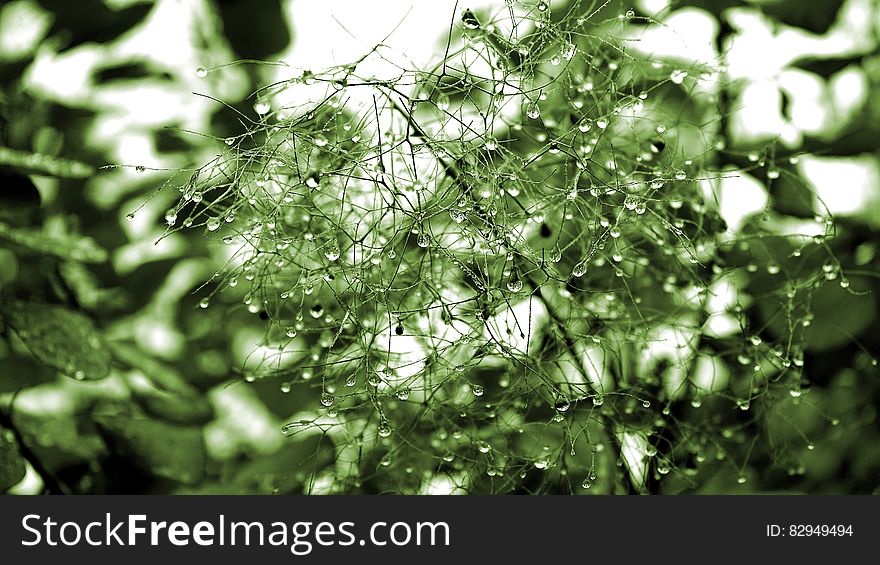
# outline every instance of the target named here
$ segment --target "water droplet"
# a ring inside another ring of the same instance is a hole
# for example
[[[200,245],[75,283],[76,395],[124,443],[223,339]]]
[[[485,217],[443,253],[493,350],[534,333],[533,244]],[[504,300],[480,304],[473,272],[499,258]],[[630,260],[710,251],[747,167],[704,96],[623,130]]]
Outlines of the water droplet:
[[[145,172],[146,168],[146,167],[142,165],[139,165],[135,167],[135,169],[137,173],[141,173]]]
[[[285,333],[287,337],[292,338],[296,337],[297,333],[297,329],[293,326],[290,326],[285,329]]]
[[[310,311],[310,315],[315,319],[321,318],[325,312],[323,308],[320,304],[316,304],[311,307]]]
[[[218,230],[221,224],[220,220],[216,218],[210,218],[206,223],[206,229],[211,232]]]
[[[130,222],[134,220],[135,218],[135,214],[133,213],[128,213],[126,216],[126,220]]]
[[[290,392],[292,387],[290,382],[283,382],[280,386],[280,388],[281,392],[286,394]]]
[[[741,474],[741,475],[738,476],[737,481],[738,484],[744,484],[748,481],[747,480],[746,476]]]
[[[480,23],[476,17],[470,9],[466,9],[462,14],[462,21],[465,27],[472,30],[480,29]]]
[[[204,309],[208,308],[208,307],[210,303],[210,299],[206,297],[200,300],[199,305],[200,308]]]
[[[674,70],[670,75],[670,79],[673,83],[678,84],[682,84],[684,80],[688,75],[687,71],[679,70]]]
[[[547,11],[549,7],[548,3],[542,0],[542,1],[538,2],[537,6],[536,6],[538,11],[543,13]]]
[[[328,142],[327,138],[321,135],[317,135],[314,140],[314,144],[318,147],[325,147],[328,143]]]
[[[536,119],[540,117],[540,109],[537,103],[532,103],[527,109],[526,115],[530,119]]]
[[[597,396],[593,396],[592,401],[594,406],[598,407],[603,405],[604,403],[604,398],[600,395],[595,395]]]
[[[518,279],[512,279],[507,282],[507,289],[511,292],[518,292],[522,290],[523,284],[521,280],[517,278]]]
[[[684,171],[676,171],[675,176],[676,180],[682,181],[686,179],[688,174]]]
[[[331,242],[328,246],[324,251],[324,255],[327,260],[332,261],[337,261],[340,257],[340,250],[338,246],[335,242]]]
[[[646,409],[651,407],[651,402],[648,400],[643,400],[642,404],[643,408],[647,408]]]
[[[270,105],[267,101],[263,100],[258,100],[254,105],[254,111],[259,115],[264,115],[269,113],[271,109]]]
[[[630,9],[629,8],[624,15],[626,20],[630,20],[634,18],[636,14],[634,10]]]
[[[334,404],[335,400],[334,396],[326,392],[322,394],[320,402],[323,406],[328,407],[332,406]]]
[[[174,211],[170,211],[165,214],[165,220],[167,225],[170,226],[174,226],[177,220],[177,215]]]
[[[575,265],[572,271],[572,275],[576,277],[583,277],[586,272],[586,260],[580,262]]]
[[[393,429],[389,422],[386,419],[382,419],[378,425],[377,432],[379,436],[385,438],[389,437],[392,433]]]
[[[197,77],[200,78],[204,78],[207,76],[208,72],[205,68],[200,66],[196,68],[195,72]]]
[[[404,401],[408,400],[408,399],[410,395],[410,389],[406,388],[401,388],[403,389],[398,390],[396,394],[396,396],[399,400]]]
[[[438,109],[445,112],[449,109],[450,105],[450,100],[449,96],[445,93],[442,92],[437,95],[436,105]]]
[[[474,396],[479,397],[483,396],[484,392],[484,387],[481,385],[476,384],[472,384],[471,386],[471,390]]]

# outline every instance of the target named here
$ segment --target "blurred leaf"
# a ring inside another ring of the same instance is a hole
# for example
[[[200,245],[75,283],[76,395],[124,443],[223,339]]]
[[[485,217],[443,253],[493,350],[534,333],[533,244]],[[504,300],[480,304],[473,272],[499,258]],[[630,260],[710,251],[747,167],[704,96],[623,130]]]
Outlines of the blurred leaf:
[[[66,259],[70,259],[90,263],[98,263],[106,261],[108,255],[107,251],[90,238],[82,236],[68,235],[62,238],[50,236],[39,230],[26,228],[15,228],[6,223],[0,222],[0,238],[37,253],[51,255]]]
[[[100,415],[95,418],[98,425],[109,437],[115,451],[145,471],[159,477],[186,484],[196,484],[204,478],[205,473],[206,455],[201,427],[175,425],[156,420],[124,416]]]
[[[107,43],[114,40],[144,20],[152,8],[152,2],[146,5],[140,3],[121,9],[115,9],[102,0],[80,0],[73,2],[66,0],[37,0],[44,9],[53,13],[55,20],[50,35],[58,34],[64,36],[68,47],[72,47],[86,42]]]
[[[153,383],[159,390],[190,396],[200,395],[197,389],[183,379],[179,373],[163,363],[146,354],[135,346],[115,341],[107,343],[115,358],[124,364],[142,371]]]
[[[29,387],[57,380],[57,372],[29,356],[10,355],[4,358],[0,358],[0,392],[14,392],[20,390],[24,387]]]
[[[95,173],[93,167],[77,161],[54,157],[47,155],[17,150],[6,147],[0,147],[0,165],[11,165],[23,170],[28,173],[45,175],[66,178],[85,178]]]
[[[262,59],[280,52],[290,44],[291,38],[285,22],[284,15],[280,0],[226,0],[217,3],[223,23],[223,30],[232,47],[243,59]]]
[[[20,482],[24,477],[26,472],[26,468],[14,435],[12,431],[0,426],[0,492],[4,492],[12,486]]]
[[[148,414],[172,423],[197,425],[207,423],[213,416],[213,408],[205,398],[200,396],[185,396],[157,391],[152,394],[137,394],[138,401]]]
[[[97,380],[109,376],[111,358],[103,339],[91,319],[80,313],[61,306],[35,303],[17,302],[2,308],[3,317],[32,354],[43,363],[60,371],[66,375],[82,380]]]
[[[37,209],[41,203],[40,193],[30,178],[4,167],[0,167],[0,220],[9,221],[15,223],[22,223],[26,218],[27,213]]]
[[[32,414],[16,410],[13,414],[13,423],[21,435],[22,440],[44,466],[57,470],[77,462],[94,461],[107,453],[106,444],[96,432],[95,428],[85,417],[77,418],[66,415],[59,416],[55,414]]]

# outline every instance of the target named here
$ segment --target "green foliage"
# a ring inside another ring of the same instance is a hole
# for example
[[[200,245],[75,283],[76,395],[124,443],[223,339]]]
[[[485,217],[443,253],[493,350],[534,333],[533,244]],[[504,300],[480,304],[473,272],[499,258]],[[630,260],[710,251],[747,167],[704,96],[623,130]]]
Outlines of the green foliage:
[[[4,427],[0,426],[0,492],[5,491],[12,486],[20,482],[24,477],[26,472],[24,459],[22,458],[17,441],[12,431]]]
[[[106,378],[110,371],[111,358],[101,335],[92,321],[84,314],[54,305],[18,302],[2,306],[3,319],[28,349],[38,360],[68,376],[80,380],[96,380]]]
[[[876,487],[877,319],[877,238],[868,209],[843,222],[829,211],[796,165],[799,153],[774,140],[763,146],[740,145],[728,128],[739,84],[726,81],[724,65],[690,65],[640,52],[630,34],[658,24],[652,17],[612,4],[570,2],[563,11],[545,2],[509,2],[495,10],[472,11],[462,4],[433,62],[423,68],[405,64],[386,44],[329,69],[226,65],[185,71],[208,90],[221,85],[210,132],[180,139],[165,161],[91,169],[108,148],[76,138],[80,116],[56,125],[65,136],[52,135],[46,102],[32,103],[28,120],[18,118],[19,94],[0,97],[3,144],[0,172],[18,184],[0,195],[0,411],[23,443],[0,436],[0,491],[21,480],[25,455],[49,492],[492,493],[869,492]],[[233,51],[266,58],[285,41],[286,26],[275,20],[271,37],[249,43],[246,24],[229,31]],[[155,62],[114,63],[94,83],[139,72],[189,93],[177,74]],[[724,207],[749,189],[765,200],[739,219]],[[243,2],[221,11],[230,29]],[[203,30],[211,49],[224,40]],[[709,6],[722,19],[729,2]],[[140,22],[143,9],[119,21]],[[216,49],[205,60],[226,58]]]

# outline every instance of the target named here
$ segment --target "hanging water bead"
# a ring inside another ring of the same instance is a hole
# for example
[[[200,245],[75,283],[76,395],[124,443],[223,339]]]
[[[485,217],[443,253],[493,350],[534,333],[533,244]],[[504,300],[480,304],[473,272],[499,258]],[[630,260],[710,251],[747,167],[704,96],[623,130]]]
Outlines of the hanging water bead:
[[[292,386],[290,382],[283,382],[280,386],[280,391],[285,394],[289,393],[292,389]]]
[[[325,258],[330,261],[335,261],[339,259],[341,254],[338,244],[334,241],[329,243],[325,249],[324,254]]]
[[[315,319],[321,318],[324,314],[324,310],[323,306],[319,304],[316,304],[311,307],[310,311],[310,315]]]
[[[472,394],[476,397],[482,397],[485,391],[483,386],[478,384],[472,384],[471,386],[471,390]]]
[[[383,418],[379,423],[377,428],[377,432],[380,437],[385,438],[389,437],[392,433],[393,429],[391,425],[388,420]]]
[[[572,275],[575,277],[581,277],[585,274],[587,269],[586,260],[583,260],[575,265],[572,271]]]
[[[425,248],[430,245],[430,240],[427,234],[423,231],[419,233],[417,240],[417,245],[420,247]]]
[[[263,115],[268,114],[271,109],[271,107],[267,100],[257,100],[257,101],[254,105],[254,111],[259,115]]]
[[[632,20],[636,15],[635,11],[631,9],[630,9],[625,12],[624,16],[626,20]]]
[[[449,109],[450,105],[450,99],[448,95],[444,92],[440,92],[437,96],[436,105],[438,109],[445,112]]]
[[[197,67],[195,73],[198,78],[204,78],[207,76],[208,72],[206,68],[199,66],[201,67]]]
[[[518,278],[513,278],[508,281],[506,285],[508,290],[515,293],[521,291],[523,287],[523,282]]]
[[[199,303],[199,307],[203,309],[204,309],[208,308],[210,303],[210,299],[206,297],[202,299],[201,299]]]
[[[218,230],[221,224],[220,220],[216,218],[209,218],[206,223],[206,229],[212,232]]]
[[[480,28],[480,23],[476,17],[470,9],[466,9],[462,14],[461,20],[464,26],[468,29],[472,30],[476,30]]]
[[[540,109],[537,102],[533,102],[528,106],[526,114],[529,119],[538,119],[540,116]]]
[[[678,84],[682,84],[684,80],[688,75],[687,71],[679,70],[674,70],[670,75],[670,79],[673,83]]]
[[[327,392],[323,392],[320,401],[324,407],[329,407],[333,405],[335,401],[335,397]]]
[[[579,131],[583,133],[586,133],[590,131],[592,127],[592,123],[589,119],[585,118],[579,123],[578,127]]]
[[[285,335],[289,338],[293,338],[297,336],[297,328],[293,326],[290,326],[285,329]]]

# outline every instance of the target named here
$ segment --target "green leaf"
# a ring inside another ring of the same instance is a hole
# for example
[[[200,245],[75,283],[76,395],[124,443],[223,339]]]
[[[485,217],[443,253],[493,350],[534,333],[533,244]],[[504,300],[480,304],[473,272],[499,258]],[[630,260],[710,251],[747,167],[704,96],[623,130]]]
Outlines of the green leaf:
[[[78,261],[90,263],[100,263],[106,261],[109,253],[92,239],[87,237],[69,234],[62,237],[51,236],[37,229],[13,227],[0,221],[0,238],[36,253],[55,256],[64,259],[72,259]]]
[[[66,178],[84,178],[94,174],[95,168],[77,161],[54,157],[47,155],[16,150],[6,147],[0,147],[0,165],[10,165],[23,170],[28,173],[45,175]]]
[[[4,492],[19,482],[24,478],[26,471],[24,460],[21,454],[13,432],[5,427],[0,426],[0,492]]]
[[[113,415],[98,415],[95,419],[98,426],[106,433],[115,451],[145,471],[155,476],[186,484],[196,484],[205,477],[206,454],[201,427],[189,426],[179,426],[156,420]]]
[[[68,376],[81,380],[96,380],[106,378],[110,371],[111,356],[102,337],[91,319],[80,313],[61,306],[35,303],[17,302],[2,308],[0,312],[7,323],[36,359]]]

